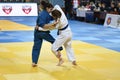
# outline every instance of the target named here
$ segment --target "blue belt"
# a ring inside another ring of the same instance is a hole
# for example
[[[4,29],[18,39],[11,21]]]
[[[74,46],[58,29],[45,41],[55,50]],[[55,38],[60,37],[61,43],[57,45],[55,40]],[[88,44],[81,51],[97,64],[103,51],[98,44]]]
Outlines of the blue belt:
[[[58,29],[57,35],[59,35],[59,31],[64,30],[68,27],[68,23],[64,28],[60,29]]]

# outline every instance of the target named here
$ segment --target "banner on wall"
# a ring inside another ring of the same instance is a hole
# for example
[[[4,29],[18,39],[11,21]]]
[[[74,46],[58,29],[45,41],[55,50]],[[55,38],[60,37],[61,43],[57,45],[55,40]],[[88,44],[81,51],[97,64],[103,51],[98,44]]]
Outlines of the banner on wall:
[[[119,28],[120,30],[120,15],[112,14],[107,14],[106,17],[104,24],[104,26],[108,27]]]
[[[37,4],[35,3],[0,3],[0,16],[37,16],[38,15]]]

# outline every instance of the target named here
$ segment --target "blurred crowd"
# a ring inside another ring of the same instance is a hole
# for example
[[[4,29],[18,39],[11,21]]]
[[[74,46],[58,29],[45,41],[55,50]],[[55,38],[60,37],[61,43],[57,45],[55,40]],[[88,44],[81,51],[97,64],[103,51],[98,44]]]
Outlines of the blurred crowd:
[[[116,3],[113,1],[109,4],[111,5],[107,5],[106,3],[102,2],[95,3],[93,2],[89,2],[85,4],[87,5],[83,5],[79,6],[79,7],[91,9],[89,10],[94,11],[101,11],[111,13],[120,14],[120,2]]]
[[[113,1],[109,0],[95,0],[97,1],[93,0],[64,0],[65,2],[65,11],[68,16],[72,16],[76,14],[75,11],[76,13],[76,9],[80,8],[78,9],[85,9],[86,11],[86,9],[90,11],[99,12],[103,12],[115,14],[119,14],[120,16],[120,1],[118,0],[117,1],[111,0]]]

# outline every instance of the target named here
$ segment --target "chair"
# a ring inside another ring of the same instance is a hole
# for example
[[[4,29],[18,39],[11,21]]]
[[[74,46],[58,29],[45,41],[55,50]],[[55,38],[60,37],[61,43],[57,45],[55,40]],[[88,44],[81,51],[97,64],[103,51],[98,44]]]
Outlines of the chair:
[[[85,21],[88,22],[94,22],[94,12],[92,11],[87,11],[86,14]]]
[[[100,12],[100,18],[101,20],[105,20],[107,12]]]

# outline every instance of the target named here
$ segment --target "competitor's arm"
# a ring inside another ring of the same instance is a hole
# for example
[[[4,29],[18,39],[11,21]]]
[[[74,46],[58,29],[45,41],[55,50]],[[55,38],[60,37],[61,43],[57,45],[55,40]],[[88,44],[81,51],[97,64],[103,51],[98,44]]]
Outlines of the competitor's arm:
[[[52,29],[50,28],[53,28],[56,23],[50,23],[46,24],[45,21],[46,23],[46,18],[44,18],[48,16],[43,16],[44,13],[41,14],[39,14],[37,21],[37,23],[35,29],[42,31],[48,31]]]
[[[54,29],[55,29],[55,28],[58,23],[56,20],[55,22],[48,24],[46,24],[42,27],[45,29],[51,29],[49,30]]]

